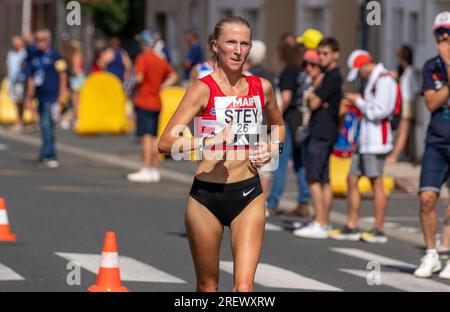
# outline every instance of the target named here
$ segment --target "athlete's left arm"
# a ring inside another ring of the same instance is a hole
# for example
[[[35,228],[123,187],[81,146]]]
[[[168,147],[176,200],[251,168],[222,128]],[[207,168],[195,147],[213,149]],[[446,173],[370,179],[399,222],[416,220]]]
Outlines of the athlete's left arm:
[[[264,107],[264,111],[266,114],[268,126],[271,127],[271,140],[284,142],[285,138],[285,126],[284,121],[278,106],[274,90],[270,82],[265,79],[261,79],[263,87],[265,98],[266,103]],[[270,147],[275,148],[274,144]],[[277,144],[276,149],[279,149]]]
[[[280,111],[277,104],[275,93],[270,82],[264,79],[261,79],[264,92],[265,102],[264,111],[266,114],[268,127],[271,127],[270,139],[272,143],[276,141],[284,142],[285,136],[285,125]],[[258,142],[256,149],[251,150],[250,159],[251,163],[254,168],[259,169],[271,161],[272,157],[277,156],[279,152],[279,143],[269,144],[264,141]]]

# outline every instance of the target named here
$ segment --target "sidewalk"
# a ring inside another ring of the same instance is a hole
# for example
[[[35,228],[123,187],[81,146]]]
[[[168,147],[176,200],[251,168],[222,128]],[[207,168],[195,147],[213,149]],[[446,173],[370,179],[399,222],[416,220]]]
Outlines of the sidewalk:
[[[398,164],[385,165],[385,174],[393,177],[395,181],[397,187],[403,190],[412,196],[418,196],[419,183],[420,181],[421,166],[406,162],[399,162]],[[441,200],[448,200],[450,197],[448,186],[444,185],[441,191]]]

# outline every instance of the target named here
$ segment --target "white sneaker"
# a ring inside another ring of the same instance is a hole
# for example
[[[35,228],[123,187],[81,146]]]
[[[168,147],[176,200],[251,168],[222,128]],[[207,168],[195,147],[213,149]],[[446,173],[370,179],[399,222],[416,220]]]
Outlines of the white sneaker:
[[[159,171],[155,169],[150,169],[144,168],[139,171],[135,173],[129,174],[128,173],[127,178],[130,182],[145,183],[156,183],[160,181],[160,175]]]
[[[318,222],[311,222],[306,226],[296,230],[293,233],[294,235],[302,238],[319,239],[327,239],[328,237],[328,233],[329,227],[325,226],[326,227],[322,227]]]
[[[60,164],[58,160],[54,159],[43,159],[38,162],[38,164],[39,166],[45,168],[50,168],[52,169],[59,168]]]
[[[437,252],[429,252],[421,259],[421,263],[419,267],[415,270],[414,275],[417,277],[422,278],[426,278],[431,277],[433,273],[438,271],[442,269],[442,265]]]
[[[447,260],[447,263],[444,269],[440,272],[439,277],[440,278],[446,279],[450,279],[450,260]]]

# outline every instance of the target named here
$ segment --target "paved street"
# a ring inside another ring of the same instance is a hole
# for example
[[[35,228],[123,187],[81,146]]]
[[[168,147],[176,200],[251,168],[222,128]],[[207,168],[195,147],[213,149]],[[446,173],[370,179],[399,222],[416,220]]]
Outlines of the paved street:
[[[115,231],[117,235],[123,284],[132,291],[191,291],[195,289],[195,277],[184,229],[184,210],[195,163],[167,161],[163,163],[163,180],[161,184],[149,185],[132,184],[126,181],[125,175],[139,166],[139,146],[133,136],[112,137],[108,136],[80,138],[70,132],[59,132],[61,168],[55,170],[39,169],[34,166],[39,141],[37,134],[14,136],[0,128],[0,195],[6,200],[11,228],[18,238],[17,243],[0,243],[0,291],[84,291],[95,282],[105,231]],[[295,219],[284,217],[275,217],[268,220],[264,247],[255,282],[258,291],[450,291],[450,282],[437,279],[420,280],[413,277],[412,272],[423,251],[418,219],[419,201],[398,190],[390,198],[387,225],[390,241],[385,245],[373,245],[361,242],[315,241],[296,238],[291,233]],[[228,229],[221,250],[221,273],[220,290],[229,291],[232,286],[232,271]],[[66,281],[67,265],[73,259],[82,265],[80,286],[69,286]],[[333,224],[339,227],[345,218],[346,203],[344,199],[336,199],[333,209]],[[381,285],[370,286],[366,278],[373,268],[367,265],[372,261],[381,265]],[[283,204],[284,209],[292,206],[296,197],[294,179],[290,175],[290,182]],[[363,226],[371,226],[372,202],[368,197],[363,204]],[[438,208],[442,217],[446,202],[441,201]]]

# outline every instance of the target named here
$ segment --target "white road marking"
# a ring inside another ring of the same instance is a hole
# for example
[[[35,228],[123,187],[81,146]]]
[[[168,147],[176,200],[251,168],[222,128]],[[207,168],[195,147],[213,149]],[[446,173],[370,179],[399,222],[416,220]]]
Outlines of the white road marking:
[[[278,267],[269,264],[259,263],[258,266],[254,282],[265,287],[272,288],[298,289],[314,291],[341,291],[343,290],[330,285],[322,283],[316,280],[305,277],[297,273]],[[220,261],[220,269],[230,274],[233,274],[233,263],[229,261]]]
[[[400,267],[408,269],[415,269],[416,267],[415,265],[394,259],[386,257],[365,251],[359,249],[351,248],[331,248],[332,251],[353,257],[368,261],[369,262],[373,262],[371,261],[377,262],[385,266],[393,266]]]
[[[392,272],[387,272],[381,271],[381,285],[386,286],[392,287],[397,289],[409,292],[450,292],[450,286],[432,280],[422,279],[417,278],[412,275],[404,273]],[[353,270],[341,269],[340,271],[363,278],[366,278],[369,272],[370,271],[358,270]]]
[[[0,143],[0,151],[8,151],[9,149],[8,145]]]
[[[143,282],[174,283],[179,284],[186,283],[186,281],[164,272],[144,263],[129,257],[123,256],[119,256],[119,262],[121,277],[122,281]],[[57,252],[55,254],[69,261],[74,261],[79,263],[83,268],[92,273],[97,274],[100,266],[101,259],[101,255],[91,254],[65,253]]]
[[[25,280],[25,278],[21,276],[8,267],[0,263],[0,281],[18,281]]]

